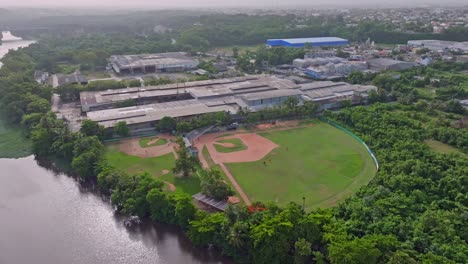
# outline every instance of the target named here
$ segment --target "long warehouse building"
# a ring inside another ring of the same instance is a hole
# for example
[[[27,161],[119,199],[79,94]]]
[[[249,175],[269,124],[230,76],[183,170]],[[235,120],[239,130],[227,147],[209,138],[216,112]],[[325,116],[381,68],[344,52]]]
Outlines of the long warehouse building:
[[[255,75],[250,76],[164,85],[93,92],[82,92],[80,95],[82,111],[88,118],[97,122],[107,128],[113,127],[117,122],[125,121],[132,130],[141,130],[153,128],[165,116],[181,119],[188,119],[202,114],[218,112],[228,112],[234,115],[242,108],[255,111],[281,104],[289,97],[296,97],[300,102],[311,101],[317,103],[324,109],[339,107],[342,100],[350,100],[355,104],[366,102],[370,90],[376,90],[376,86],[369,86],[351,85],[346,83],[320,82],[298,85],[289,80],[270,75]],[[130,102],[134,106],[122,107],[124,102]]]
[[[142,74],[160,72],[179,72],[194,69],[198,66],[199,62],[195,59],[182,52],[171,52],[167,53],[148,54],[132,55],[114,55],[110,57],[109,62],[114,71],[119,74]]]
[[[272,47],[276,47],[280,46],[285,47],[290,47],[301,48],[309,45],[313,47],[336,46],[341,46],[348,45],[349,41],[345,39],[334,37],[319,37],[315,38],[302,38],[280,39],[269,39],[266,41],[266,45]]]

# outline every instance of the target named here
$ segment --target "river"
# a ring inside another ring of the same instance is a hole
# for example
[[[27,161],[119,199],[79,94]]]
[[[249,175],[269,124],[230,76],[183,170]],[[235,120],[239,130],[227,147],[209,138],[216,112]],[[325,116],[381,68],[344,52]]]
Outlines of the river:
[[[52,168],[46,163],[35,160],[34,156],[17,159],[0,159],[0,264],[28,264],[32,263],[45,264],[65,263],[76,264],[95,264],[108,263],[112,264],[141,263],[171,264],[210,263],[233,263],[228,259],[221,257],[217,251],[194,248],[179,227],[160,224],[154,224],[148,221],[129,227],[123,226],[123,218],[116,214],[111,205],[92,186],[88,186],[65,174]],[[0,58],[10,49],[31,45],[30,41],[3,42],[0,48]]]

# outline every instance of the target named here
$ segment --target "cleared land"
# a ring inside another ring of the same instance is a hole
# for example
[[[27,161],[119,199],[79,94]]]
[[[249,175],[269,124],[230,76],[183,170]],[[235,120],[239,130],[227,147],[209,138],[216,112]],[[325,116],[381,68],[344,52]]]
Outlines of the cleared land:
[[[147,172],[163,181],[174,184],[176,188],[175,193],[186,193],[191,195],[200,192],[200,183],[198,177],[181,178],[173,174],[170,170],[174,167],[175,159],[173,153],[164,154],[160,156],[150,157],[141,157],[135,156],[122,152],[122,144],[133,144],[134,142],[117,143],[106,145],[106,159],[114,166],[129,173]],[[136,138],[134,141],[138,141]]]
[[[432,149],[437,152],[446,154],[455,153],[464,154],[456,148],[453,147],[449,145],[436,140],[432,140],[432,139],[430,140],[426,140],[425,143]]]
[[[225,139],[216,141],[214,145],[216,151],[223,153],[227,153],[245,150],[248,147],[238,138],[228,138],[230,139]]]
[[[19,158],[28,156],[32,154],[32,145],[31,141],[24,136],[24,132],[21,128],[14,126],[9,125],[3,118],[0,114],[0,158]]]
[[[302,197],[306,197],[306,207],[328,207],[347,197],[364,185],[368,183],[375,173],[376,169],[372,160],[364,146],[347,134],[327,124],[317,121],[314,126],[261,133],[260,136],[270,140],[278,146],[262,159],[253,162],[231,163],[226,162],[225,164],[252,201],[273,201],[281,205],[293,201],[302,204]]]
[[[144,138],[139,140],[139,143],[140,147],[145,148],[163,145],[168,143],[167,139],[163,138],[154,137],[150,137],[148,138]]]

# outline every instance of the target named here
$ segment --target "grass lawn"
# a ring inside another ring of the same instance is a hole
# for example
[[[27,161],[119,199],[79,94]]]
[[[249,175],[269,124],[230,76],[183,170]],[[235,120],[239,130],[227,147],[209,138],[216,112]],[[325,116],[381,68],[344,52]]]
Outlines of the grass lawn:
[[[260,161],[245,163],[232,163],[226,164],[244,190],[252,201],[274,201],[280,205],[284,205],[291,201],[302,204],[302,197],[306,197],[306,208],[321,207],[329,207],[349,196],[356,191],[363,185],[367,184],[375,174],[376,169],[372,159],[363,145],[347,134],[325,123],[316,121],[314,126],[289,130],[261,133],[261,135],[271,140],[280,146]]]
[[[28,156],[32,154],[32,145],[31,141],[24,136],[24,131],[19,127],[10,125],[4,120],[2,115],[0,115],[0,158],[19,158]]]
[[[214,147],[218,152],[225,153],[240,151],[247,149],[247,147],[240,139],[236,138],[231,138],[229,139],[225,139],[216,141],[216,142],[223,143],[229,143],[235,145],[232,147],[228,147],[217,144],[213,144]]]
[[[433,150],[437,152],[446,154],[455,153],[464,154],[456,148],[449,145],[436,140],[429,139],[431,140],[425,140],[426,145],[427,145]]]
[[[184,192],[191,195],[200,191],[200,185],[198,177],[181,178],[173,174],[171,171],[175,163],[175,159],[172,153],[163,156],[148,158],[142,158],[126,154],[119,151],[114,144],[110,144],[106,146],[105,157],[112,165],[129,173],[137,173],[146,171],[155,177],[157,177],[162,180],[172,183],[176,186],[176,192]],[[163,170],[169,171],[170,172],[164,175]]]
[[[149,137],[147,138],[143,138],[139,140],[139,143],[140,147],[145,148],[167,144],[167,139],[163,138],[153,137]],[[157,140],[156,141],[150,144],[147,144],[152,141],[155,140]]]

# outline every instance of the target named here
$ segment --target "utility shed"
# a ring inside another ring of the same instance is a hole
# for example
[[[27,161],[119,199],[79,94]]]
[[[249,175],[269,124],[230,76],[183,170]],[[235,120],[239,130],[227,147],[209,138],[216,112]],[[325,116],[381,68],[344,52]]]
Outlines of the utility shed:
[[[193,194],[192,198],[201,203],[207,205],[220,211],[224,212],[228,206],[229,203],[226,201],[219,201],[209,197],[201,193],[198,193],[194,195]]]
[[[349,41],[345,39],[334,37],[319,37],[315,38],[302,38],[280,39],[268,39],[266,42],[267,45],[273,47],[279,46],[288,47],[295,47],[299,48],[304,46],[309,45],[313,47],[332,46],[339,46],[348,45]]]

